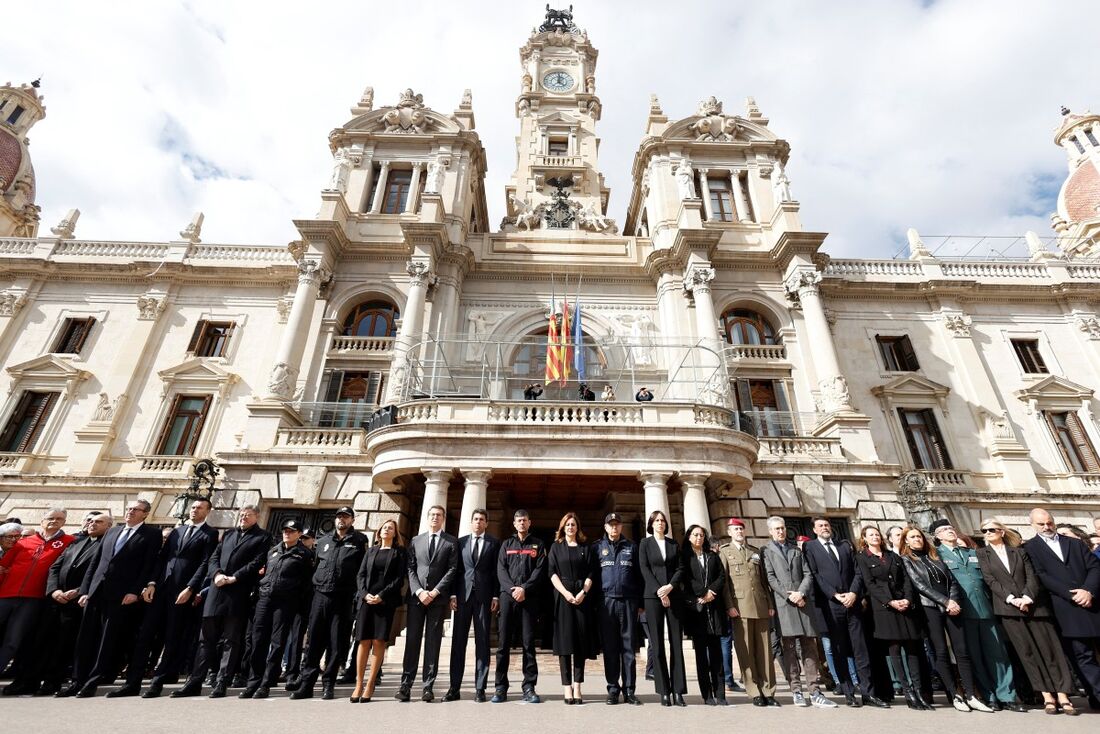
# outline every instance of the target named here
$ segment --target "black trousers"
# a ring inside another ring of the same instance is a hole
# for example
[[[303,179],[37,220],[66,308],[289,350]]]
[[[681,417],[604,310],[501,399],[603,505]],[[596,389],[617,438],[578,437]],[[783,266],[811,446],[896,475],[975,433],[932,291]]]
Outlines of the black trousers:
[[[170,586],[157,586],[152,604],[147,605],[135,648],[127,672],[127,684],[139,686],[149,664],[151,654],[155,657],[157,640],[163,641],[163,648],[153,676],[154,682],[162,683],[164,679],[178,677],[188,650],[188,644],[193,637],[192,630],[202,610],[189,603],[177,606],[175,602],[180,590]]]
[[[217,664],[217,684],[228,686],[236,673],[242,653],[243,641],[249,619],[243,614],[229,614],[216,616],[203,617],[201,624],[200,642],[190,680],[201,684],[205,679],[211,667]],[[219,657],[218,648],[220,643],[222,651]]]
[[[495,687],[497,692],[504,693],[509,689],[508,671],[509,665],[511,641],[517,627],[521,633],[523,668],[523,688],[525,692],[534,690],[537,683],[538,671],[535,653],[535,632],[537,620],[537,609],[529,598],[521,603],[515,601],[508,592],[500,596],[498,627],[499,642],[496,657]]]
[[[574,654],[570,655],[559,655],[559,666],[562,686],[569,686],[574,683],[584,683],[584,678],[585,658],[583,654]]]
[[[42,606],[43,618],[36,637],[36,661],[34,673],[29,674],[28,682],[41,683],[50,688],[60,687],[61,683],[71,676],[77,639],[84,610],[78,606],[76,598],[65,604],[60,604],[50,599]]]
[[[598,609],[603,650],[605,677],[609,694],[617,695],[621,692],[633,694],[636,687],[636,669],[634,644],[637,620],[636,601],[628,599],[604,597]]]
[[[289,680],[299,677],[302,669],[305,637],[307,629],[307,620],[303,614],[299,612],[294,617],[289,633],[285,657],[287,662],[286,671],[288,681]]]
[[[697,635],[693,641],[698,683],[702,697],[706,700],[712,697],[724,697],[723,679],[724,673],[721,645],[721,637],[714,635],[704,635]]]
[[[924,606],[924,611],[928,626],[928,638],[934,650],[934,659],[936,670],[944,685],[948,697],[953,699],[956,694],[955,678],[950,661],[950,654],[947,643],[950,638],[950,648],[954,653],[964,697],[969,698],[977,695],[970,656],[967,648],[961,614],[952,616],[937,607]],[[924,691],[926,701],[932,703],[931,689]]]
[[[123,660],[129,659],[135,640],[130,635],[140,628],[143,609],[140,602],[128,605],[121,605],[120,600],[101,601],[90,601],[85,610],[77,640],[77,652],[74,664],[73,682],[83,685],[94,685],[109,684],[117,678]]]
[[[319,672],[324,683],[335,685],[341,665],[347,655],[352,625],[353,593],[326,593],[315,590],[308,620],[308,642],[301,676],[311,683],[316,681]],[[324,669],[319,668],[323,656],[325,661]]]
[[[252,644],[249,666],[248,687],[272,687],[277,683],[282,664],[282,659],[297,607],[297,598],[274,598],[267,596],[260,596],[254,612],[251,631]]]
[[[1097,661],[1095,646],[1097,640],[1093,638],[1063,638],[1068,657],[1075,663],[1076,670],[1087,691],[1090,691],[1092,696],[1100,698],[1100,665]]]
[[[850,609],[835,609],[840,606],[829,601],[829,608],[822,610],[826,623],[836,664],[837,685],[846,696],[856,694],[845,657],[850,656],[854,658],[859,679],[860,692],[865,696],[873,695],[871,661],[862,621],[862,615]]]
[[[33,639],[38,624],[41,618],[40,611],[44,598],[34,597],[8,597],[0,600],[0,630],[3,630],[3,636],[0,640],[0,671],[4,670],[21,648],[25,649]]]
[[[682,694],[687,693],[682,633],[682,621],[680,617],[680,607],[675,602],[666,609],[658,598],[648,599],[644,600],[645,612],[650,638],[650,649],[652,653],[654,680],[657,693],[661,695]],[[664,643],[667,626],[670,655],[666,655]]]
[[[464,675],[466,653],[471,626],[473,626],[475,650],[475,690],[484,691],[487,686],[490,660],[490,643],[491,603],[472,599],[464,603],[460,602],[455,612],[453,624],[449,674],[450,678],[449,688],[457,690],[461,687]]]
[[[424,653],[421,678],[424,690],[431,690],[438,675],[438,663],[444,628],[444,622],[450,613],[447,597],[441,596],[426,607],[420,601],[414,598],[409,601],[407,608],[406,645],[403,661],[401,683],[402,688],[410,688],[415,680],[422,645]]]

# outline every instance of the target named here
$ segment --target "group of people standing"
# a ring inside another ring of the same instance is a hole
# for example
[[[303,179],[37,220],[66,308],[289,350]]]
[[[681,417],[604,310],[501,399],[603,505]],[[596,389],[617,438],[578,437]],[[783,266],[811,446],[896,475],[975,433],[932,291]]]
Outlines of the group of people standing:
[[[314,540],[296,520],[285,521],[276,544],[258,524],[257,507],[241,507],[235,527],[221,535],[206,523],[210,502],[193,501],[187,522],[167,532],[144,523],[151,507],[141,499],[130,503],[120,526],[105,512],[88,513],[78,536],[64,533],[65,510],[48,511],[36,533],[5,544],[0,561],[0,671],[12,663],[13,680],[2,693],[89,697],[122,676],[123,682],[106,696],[158,698],[166,685],[183,682],[172,698],[197,696],[211,683],[210,698],[224,697],[237,678],[241,698],[267,698],[285,673],[291,698],[334,697],[342,666],[354,675],[353,704],[372,701],[399,610],[404,609],[406,639],[396,700],[433,702],[439,676],[446,678],[445,702],[461,699],[470,631],[474,639],[474,701],[508,701],[513,641],[519,637],[521,700],[539,704],[535,643],[541,617],[552,609],[552,649],[558,657],[564,704],[582,704],[586,663],[602,654],[607,704],[638,705],[636,659],[644,628],[661,706],[684,706],[687,684],[684,639],[692,642],[699,693],[707,706],[728,706],[723,660],[731,640],[745,688],[754,706],[776,707],[776,657],[791,687],[794,705],[834,708],[822,682],[826,664],[848,706],[888,707],[889,692],[877,689],[875,669],[883,660],[910,709],[930,710],[932,669],[958,711],[1024,710],[1021,688],[1040,696],[1046,713],[1074,715],[1075,676],[1094,704],[1100,692],[1097,644],[1100,639],[1100,561],[1082,541],[1058,534],[1051,514],[1036,508],[1029,517],[1037,536],[1025,542],[998,521],[983,522],[983,546],[976,549],[944,519],[929,527],[862,528],[856,545],[836,539],[828,518],[813,519],[814,538],[790,542],[783,517],[768,518],[769,541],[760,548],[746,542],[746,522],[730,518],[727,543],[721,544],[701,525],[690,525],[680,543],[671,538],[669,518],[659,510],[650,513],[641,543],[626,538],[619,514],[606,514],[600,539],[589,542],[575,513],[565,513],[550,544],[532,535],[529,513],[515,511],[512,536],[501,541],[487,533],[488,512],[474,509],[461,539],[444,532],[445,508],[428,508],[425,529],[406,544],[394,519],[384,522],[371,539],[353,528],[353,508],[338,509],[333,530]],[[453,617],[453,640],[446,674],[439,669],[445,623]],[[490,682],[492,616],[499,618],[494,677]],[[0,536],[19,534],[4,524]]]

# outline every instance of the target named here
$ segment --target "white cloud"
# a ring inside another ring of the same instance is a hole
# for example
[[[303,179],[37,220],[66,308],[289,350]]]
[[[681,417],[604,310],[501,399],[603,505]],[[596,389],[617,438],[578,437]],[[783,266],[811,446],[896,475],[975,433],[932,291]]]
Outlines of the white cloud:
[[[71,1],[22,5],[18,21],[0,27],[0,65],[14,82],[43,75],[49,115],[30,135],[45,226],[53,225],[71,207],[81,208],[80,236],[116,239],[171,239],[201,208],[206,241],[282,244],[296,236],[291,219],[312,216],[331,166],[326,133],[349,118],[348,110],[366,84],[375,87],[377,104],[391,104],[406,86],[424,94],[427,105],[449,113],[469,86],[489,164],[487,191],[493,223],[503,215],[503,187],[515,166],[513,101],[519,90],[518,49],[542,16],[543,3],[317,2],[313,3],[139,2],[92,3]],[[630,164],[641,135],[651,91],[672,119],[692,114],[699,99],[714,93],[737,113],[752,94],[793,149],[789,171],[807,229],[829,232],[826,248],[835,255],[891,256],[903,245],[905,228],[916,225],[924,234],[1020,235],[1025,228],[1047,233],[1053,195],[1065,174],[1064,156],[1051,142],[1060,104],[1083,109],[1095,100],[1095,46],[1087,23],[1094,6],[1086,2],[1033,3],[980,0],[948,2],[718,3],[694,0],[574,3],[574,16],[600,51],[597,88],[603,102],[601,167],[612,189],[611,215],[622,220],[628,195]]]

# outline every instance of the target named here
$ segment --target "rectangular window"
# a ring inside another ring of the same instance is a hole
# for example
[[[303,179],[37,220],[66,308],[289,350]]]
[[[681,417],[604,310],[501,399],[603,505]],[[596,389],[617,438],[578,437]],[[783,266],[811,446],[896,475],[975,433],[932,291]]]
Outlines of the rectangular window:
[[[360,425],[374,408],[380,405],[384,394],[386,373],[375,371],[355,371],[331,370],[328,374],[328,380],[325,392],[325,403],[319,418],[319,426],[324,427],[354,427]]]
[[[385,185],[385,197],[382,208],[382,213],[392,214],[401,213],[405,210],[407,200],[410,194],[412,172],[408,170],[390,170]]]
[[[224,357],[235,326],[234,322],[214,322],[201,319],[196,326],[187,350],[198,357]]]
[[[711,206],[711,219],[717,221],[732,222],[735,218],[733,207],[731,185],[729,176],[717,176],[713,177],[707,176]]]
[[[894,372],[916,371],[920,369],[911,341],[907,335],[897,336],[888,336],[876,335],[876,339],[886,370]]]
[[[211,396],[177,395],[175,399],[158,443],[156,455],[167,456],[193,456],[211,401]]]
[[[1085,134],[1090,143],[1095,147],[1100,147],[1100,143],[1095,136],[1092,127],[1084,131]]]
[[[738,409],[755,429],[757,435],[763,437],[797,436],[798,430],[788,404],[785,387],[781,380],[737,379],[736,386]]]
[[[7,123],[11,125],[15,125],[25,110],[22,106],[17,105],[11,113],[7,119]]]
[[[948,453],[932,409],[899,409],[898,411],[904,433],[916,468],[927,470],[948,470],[953,468]]]
[[[1049,372],[1040,353],[1038,340],[1034,339],[1012,339],[1012,344],[1018,359],[1025,372],[1029,374],[1045,374]]]
[[[1045,411],[1044,415],[1057,444],[1068,467],[1075,473],[1089,473],[1100,472],[1100,461],[1079,417],[1074,412],[1057,412]]]
[[[563,138],[561,139],[550,139],[548,142],[548,154],[552,156],[565,156],[569,154],[568,147],[568,139]]]
[[[52,352],[56,354],[80,354],[95,322],[95,318],[67,318],[64,323],[59,337]]]
[[[58,392],[35,392],[27,391],[21,396],[0,437],[0,451],[19,453],[29,452],[33,447],[47,420],[50,412],[60,396]]]

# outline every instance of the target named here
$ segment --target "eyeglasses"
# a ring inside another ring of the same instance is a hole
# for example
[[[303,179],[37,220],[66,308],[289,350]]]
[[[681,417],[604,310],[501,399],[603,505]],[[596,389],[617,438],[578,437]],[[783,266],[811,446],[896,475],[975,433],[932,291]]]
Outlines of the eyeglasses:
[[[17,540],[21,539],[22,535],[18,533],[13,534],[6,534],[0,537],[0,539],[7,540]]]
[[[983,528],[982,531],[983,534],[997,533],[1001,532],[1001,528]]]

